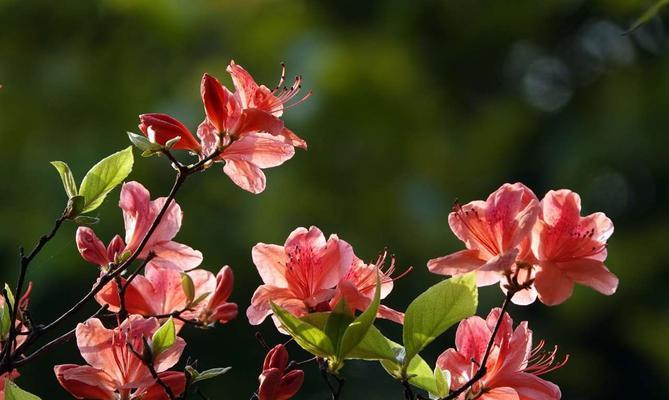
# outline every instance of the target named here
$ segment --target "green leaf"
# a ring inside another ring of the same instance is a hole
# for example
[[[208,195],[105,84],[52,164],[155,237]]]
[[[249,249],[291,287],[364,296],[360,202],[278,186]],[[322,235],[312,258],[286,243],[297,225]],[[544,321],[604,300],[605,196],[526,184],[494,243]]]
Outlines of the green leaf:
[[[5,381],[4,392],[5,400],[42,400],[37,396],[32,394],[20,388],[13,382],[7,379]]]
[[[355,348],[346,355],[346,359],[377,360],[382,360],[397,361],[397,355],[394,350],[397,346],[402,347],[387,338],[375,327],[371,326],[364,338],[359,342]]]
[[[337,354],[339,354],[340,343],[350,323],[354,321],[354,316],[351,312],[344,298],[341,298],[333,310],[329,314],[324,329],[324,331],[334,345]]]
[[[109,192],[126,178],[132,170],[134,160],[131,146],[103,159],[90,169],[82,181],[79,194],[85,197],[86,201],[82,213],[86,213],[94,210],[100,206]]]
[[[15,298],[11,289],[7,283],[5,283],[4,288],[4,290],[6,294],[6,296],[9,301],[10,306],[13,308],[15,305]]]
[[[656,16],[665,6],[669,5],[669,0],[658,0],[648,9],[632,24],[628,30],[628,33],[633,31],[637,29],[642,25],[648,22]]]
[[[4,340],[8,339],[11,323],[11,314],[8,307],[5,304],[0,307],[0,340]]]
[[[195,374],[189,370],[192,378],[191,379],[190,384],[214,378],[224,374],[228,372],[232,367],[226,367],[224,368],[216,368],[205,370],[206,371],[198,372],[193,370]]]
[[[59,174],[61,178],[66,194],[70,198],[77,196],[78,192],[76,182],[71,171],[69,167],[65,162],[59,161],[52,161],[51,164],[55,167]]]
[[[478,293],[474,274],[469,274],[445,280],[431,287],[415,299],[406,310],[403,333],[403,341],[406,348],[406,354],[405,365],[431,342],[458,321],[473,315],[476,310],[478,299]]]
[[[450,371],[446,370],[446,371],[441,370],[438,366],[435,366],[434,373],[435,384],[436,388],[436,392],[432,393],[434,395],[438,398],[442,398],[447,396],[449,394],[451,381],[451,376]]]
[[[343,335],[339,349],[339,354],[342,359],[346,357],[363,339],[371,327],[376,317],[380,303],[381,281],[377,270],[375,294],[374,298],[367,309],[354,320],[348,327]]]
[[[418,387],[431,393],[435,393],[437,389],[435,378],[433,374],[433,371],[424,359],[420,355],[416,355],[411,360],[407,366],[403,367],[400,362],[397,362],[389,360],[382,360],[381,363],[384,368],[389,374],[399,380],[403,380],[405,379],[414,386]],[[401,346],[397,345],[396,352],[401,355],[403,349]],[[400,359],[405,357],[399,356]]]
[[[313,325],[294,316],[289,312],[272,302],[271,306],[274,313],[281,323],[283,328],[289,333],[302,348],[316,356],[326,358],[331,357],[335,355],[334,347],[330,339],[323,330]]]
[[[194,283],[191,277],[185,273],[180,274],[182,278],[181,280],[182,288],[187,299],[187,305],[191,305],[194,299],[195,293],[195,288]]]
[[[162,148],[158,143],[152,143],[148,138],[142,135],[136,134],[132,132],[126,132],[132,144],[142,151],[149,151],[153,152],[158,151]]]
[[[151,343],[151,348],[154,359],[163,352],[167,350],[175,344],[176,338],[176,332],[174,323],[171,316],[159,329],[154,332]]]

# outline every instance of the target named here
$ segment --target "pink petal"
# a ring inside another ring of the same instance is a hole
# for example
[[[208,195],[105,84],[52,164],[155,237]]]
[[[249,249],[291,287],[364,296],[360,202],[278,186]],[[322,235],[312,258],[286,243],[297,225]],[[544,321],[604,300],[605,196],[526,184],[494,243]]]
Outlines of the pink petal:
[[[485,260],[480,257],[480,250],[475,250],[466,249],[441,257],[429,260],[427,265],[430,272],[443,275],[449,275],[453,276],[467,273],[477,269],[485,264]]]
[[[443,352],[438,358],[436,364],[439,368],[445,371],[449,371],[451,373],[452,383],[452,389],[458,389],[468,381],[473,371],[473,363],[468,359],[454,349],[450,348]]]
[[[242,67],[233,61],[232,60],[226,70],[231,76],[234,85],[241,102],[243,108],[248,108],[251,99],[258,88],[258,84],[254,80],[250,74]]]
[[[253,164],[245,161],[227,160],[223,171],[230,177],[233,182],[241,188],[252,193],[257,194],[264,191],[266,184],[266,179],[262,170]]]
[[[96,235],[92,229],[88,227],[78,227],[76,234],[76,241],[77,247],[82,257],[89,262],[96,265],[106,267],[110,261],[107,257],[107,252],[105,247],[101,240]]]
[[[115,392],[115,383],[104,371],[88,366],[80,366],[72,364],[66,364],[64,365],[55,365],[54,370],[55,374],[61,386],[76,398],[81,399],[112,400],[116,399]]]
[[[467,360],[474,359],[481,363],[488,342],[492,334],[491,330],[487,326],[486,321],[479,317],[474,316],[461,321],[456,332],[456,337],[455,342],[458,352],[464,356]]]
[[[258,325],[264,321],[264,319],[272,313],[270,302],[271,301],[279,305],[285,309],[298,316],[304,315],[306,312],[304,302],[295,298],[295,295],[289,289],[268,285],[261,285],[255,291],[251,300],[251,304],[247,310],[247,316],[251,325]]]
[[[520,400],[535,400],[539,399],[544,400],[559,400],[561,397],[561,392],[558,386],[529,373],[517,373],[505,379],[505,384],[514,388],[518,394]]]
[[[215,128],[213,124],[206,118],[198,127],[197,131],[197,135],[201,141],[202,147],[202,152],[199,158],[203,159],[212,154],[217,150],[220,143],[220,137]]]
[[[294,156],[294,147],[290,144],[270,135],[259,133],[254,134],[245,136],[233,143],[223,151],[222,156],[225,160],[236,160],[249,162],[260,168],[269,168],[279,166]]]
[[[252,259],[264,283],[266,284],[285,287],[287,284],[285,278],[285,267],[288,261],[288,257],[283,246],[271,244],[259,243],[252,248]]]
[[[514,388],[508,387],[497,387],[489,391],[479,397],[480,400],[521,400],[521,398]],[[544,399],[540,397],[532,398],[534,400]]]
[[[156,253],[156,257],[150,261],[154,266],[164,268],[172,269],[180,271],[187,271],[197,267],[202,263],[203,257],[201,252],[183,244],[172,241],[160,243],[154,246],[151,250]]]
[[[169,386],[172,392],[175,396],[179,396],[184,392],[186,384],[186,377],[183,372],[173,371],[166,371],[158,374],[161,381]],[[144,387],[138,388],[133,397],[143,400],[166,400],[167,396],[162,386],[158,382],[154,382],[144,388]],[[137,396],[141,394],[141,398]]]
[[[573,291],[574,282],[568,276],[552,263],[542,263],[541,268],[537,273],[535,283],[535,287],[538,293],[538,296],[541,302],[547,305],[557,305],[563,303],[566,299],[570,297]]]
[[[254,133],[263,132],[276,136],[283,134],[284,125],[283,121],[268,112],[258,109],[253,108],[243,110],[234,133],[239,136],[243,136]]]
[[[619,280],[614,274],[609,271],[603,263],[597,260],[589,259],[582,259],[558,264],[559,268],[566,273],[568,277],[578,283],[588,286],[605,295],[611,295],[615,293],[617,289]]]
[[[157,372],[162,372],[174,366],[178,362],[185,347],[186,343],[183,338],[177,337],[175,343],[168,349],[161,353],[155,358],[154,362],[154,366]]]
[[[152,223],[153,221],[153,216],[150,211],[150,195],[147,189],[139,183],[134,181],[123,184],[120,197],[119,206],[123,212],[126,233],[125,240],[128,249],[133,250],[137,247]]]
[[[229,116],[228,111],[228,103],[235,100],[230,92],[222,86],[218,79],[210,75],[205,73],[202,78],[200,90],[207,118],[213,125],[219,133],[226,133],[231,127],[227,125]]]

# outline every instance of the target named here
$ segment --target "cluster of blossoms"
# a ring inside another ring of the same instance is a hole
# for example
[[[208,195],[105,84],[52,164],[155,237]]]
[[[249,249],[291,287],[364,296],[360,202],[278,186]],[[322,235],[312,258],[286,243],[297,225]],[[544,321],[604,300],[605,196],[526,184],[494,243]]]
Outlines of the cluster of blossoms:
[[[545,305],[558,305],[572,295],[574,283],[586,285],[606,295],[612,295],[617,289],[618,279],[603,265],[607,255],[606,242],[613,232],[613,223],[604,213],[596,213],[581,217],[581,201],[579,195],[569,190],[549,191],[540,202],[532,191],[521,183],[504,185],[490,195],[486,201],[475,201],[462,205],[457,204],[449,216],[449,225],[457,237],[465,243],[467,249],[428,261],[428,268],[435,273],[445,275],[458,275],[475,271],[478,285],[483,286],[499,283],[505,292],[510,288],[516,288],[512,301],[517,304],[525,305],[534,302],[537,297]]]
[[[264,284],[256,289],[247,312],[249,322],[253,325],[258,325],[272,313],[270,302],[277,304],[299,317],[315,312],[331,311],[342,297],[353,312],[357,310],[364,311],[373,299],[377,274],[381,279],[381,299],[385,298],[393,289],[394,259],[384,271],[386,256],[385,251],[374,264],[367,264],[354,255],[352,246],[335,235],[331,235],[327,240],[321,230],[313,226],[308,229],[300,227],[294,230],[287,239],[284,246],[260,243],[253,247],[252,257]],[[380,306],[377,316],[399,323],[403,322],[403,314],[385,306]]]
[[[549,191],[541,201],[524,184],[504,184],[485,200],[455,206],[447,221],[455,235],[465,243],[466,249],[426,263],[432,273],[451,276],[424,291],[402,312],[380,304],[392,291],[396,280],[412,270],[394,277],[395,260],[383,251],[374,262],[366,263],[355,254],[351,245],[334,234],[327,237],[316,227],[294,229],[282,245],[257,243],[250,255],[263,282],[255,291],[246,312],[250,325],[258,325],[271,316],[279,332],[293,336],[295,342],[315,357],[301,362],[291,361],[284,343],[270,348],[261,340],[267,351],[252,399],[265,400],[288,400],[297,394],[305,379],[301,364],[316,360],[334,400],[339,398],[342,379],[338,376],[345,359],[379,360],[389,374],[404,384],[406,400],[425,399],[414,395],[412,387],[423,389],[435,400],[558,400],[562,396],[559,387],[539,377],[564,365],[569,357],[559,361],[556,348],[546,352],[543,341],[534,347],[526,320],[515,328],[507,310],[510,302],[526,306],[538,299],[546,305],[558,305],[571,296],[575,282],[609,295],[617,291],[618,279],[604,265],[613,224],[602,212],[581,217],[580,196],[568,190]],[[201,80],[201,92],[205,117],[194,135],[185,125],[167,114],[141,114],[139,128],[143,135],[129,134],[131,141],[147,155],[163,154],[178,174],[170,195],[153,200],[145,186],[133,180],[122,185],[119,204],[124,220],[125,236],[115,235],[106,246],[89,226],[78,227],[75,241],[82,258],[100,269],[91,291],[79,303],[50,324],[34,327],[27,308],[31,285],[22,293],[27,265],[66,220],[91,221],[80,216],[96,208],[112,188],[124,181],[133,163],[119,179],[97,170],[124,169],[97,165],[91,170],[97,183],[91,186],[86,177],[78,190],[67,164],[55,161],[68,196],[68,206],[50,234],[43,237],[30,255],[21,254],[22,269],[16,291],[17,303],[6,287],[0,300],[0,400],[6,390],[21,390],[11,381],[19,376],[17,368],[70,335],[66,334],[30,354],[25,349],[93,297],[102,308],[72,331],[85,365],[65,364],[53,368],[60,385],[77,399],[106,400],[185,400],[192,383],[224,373],[225,368],[198,372],[190,361],[183,369],[176,369],[187,342],[178,336],[187,325],[208,328],[236,319],[239,307],[230,300],[234,279],[231,267],[225,266],[216,274],[202,268],[203,253],[175,240],[183,221],[183,211],[173,198],[187,177],[219,163],[235,185],[255,194],[264,191],[266,184],[263,169],[278,166],[293,156],[296,148],[307,148],[306,142],[283,125],[282,113],[311,95],[289,104],[301,89],[299,75],[290,87],[284,86],[285,68],[275,90],[256,83],[246,70],[232,61],[227,68],[234,86],[234,93],[206,73]],[[441,353],[433,371],[418,353],[458,320],[455,347]],[[485,320],[474,315],[478,302],[478,287],[499,283],[506,297],[502,307],[493,309]],[[403,345],[388,339],[372,325],[377,317],[402,325]],[[194,164],[184,166],[170,151],[185,150],[198,158]],[[141,264],[132,269],[131,264],[139,259]],[[125,154],[132,160],[131,148]]]

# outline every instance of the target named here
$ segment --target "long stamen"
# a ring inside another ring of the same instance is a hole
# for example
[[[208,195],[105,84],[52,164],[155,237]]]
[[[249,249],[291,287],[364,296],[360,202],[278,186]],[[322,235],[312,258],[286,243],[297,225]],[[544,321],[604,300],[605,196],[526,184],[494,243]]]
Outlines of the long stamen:
[[[543,340],[531,351],[528,365],[524,370],[524,372],[531,373],[538,376],[554,371],[563,367],[569,361],[569,355],[567,354],[562,361],[556,362],[558,349],[558,345],[553,347],[552,351],[547,351],[543,350],[545,343]]]

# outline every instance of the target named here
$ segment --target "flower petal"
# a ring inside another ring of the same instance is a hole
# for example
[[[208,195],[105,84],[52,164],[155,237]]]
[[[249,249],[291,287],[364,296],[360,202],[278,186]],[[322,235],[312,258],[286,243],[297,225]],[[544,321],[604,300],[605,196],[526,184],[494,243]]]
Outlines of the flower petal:
[[[54,370],[55,374],[61,386],[77,399],[113,400],[116,398],[114,393],[115,389],[115,383],[104,371],[88,366],[80,366],[72,364],[66,364],[64,365],[55,365]]]
[[[179,271],[187,271],[196,268],[202,263],[203,257],[202,253],[186,245],[172,241],[158,243],[151,250],[155,253],[156,257],[150,261],[156,267],[178,270]]]
[[[250,162],[237,160],[226,160],[224,171],[236,185],[245,190],[254,194],[260,193],[264,191],[266,186],[266,178],[262,170]]]
[[[110,261],[107,256],[107,250],[102,242],[91,228],[81,226],[77,229],[76,236],[76,241],[77,247],[81,255],[86,261],[99,266],[107,267]]]
[[[225,149],[221,156],[226,160],[239,160],[249,162],[260,168],[269,168],[278,166],[293,157],[295,152],[293,146],[267,134],[256,133],[256,134],[245,136],[231,144],[228,148]]]
[[[148,114],[143,114],[139,116],[140,121],[139,128],[144,135],[148,137],[148,128],[151,127],[155,133],[155,139],[157,143],[164,145],[170,140],[178,136],[182,138],[172,147],[177,150],[190,150],[198,152],[201,146],[185,125],[169,115],[160,113],[150,113]]]
[[[285,268],[288,261],[288,257],[283,246],[271,244],[259,243],[252,248],[252,259],[264,283],[266,284],[284,287],[287,286],[285,275]]]
[[[573,291],[574,282],[568,276],[552,263],[542,263],[541,268],[537,273],[535,285],[540,301],[545,304],[550,306],[560,304],[570,297]]]

